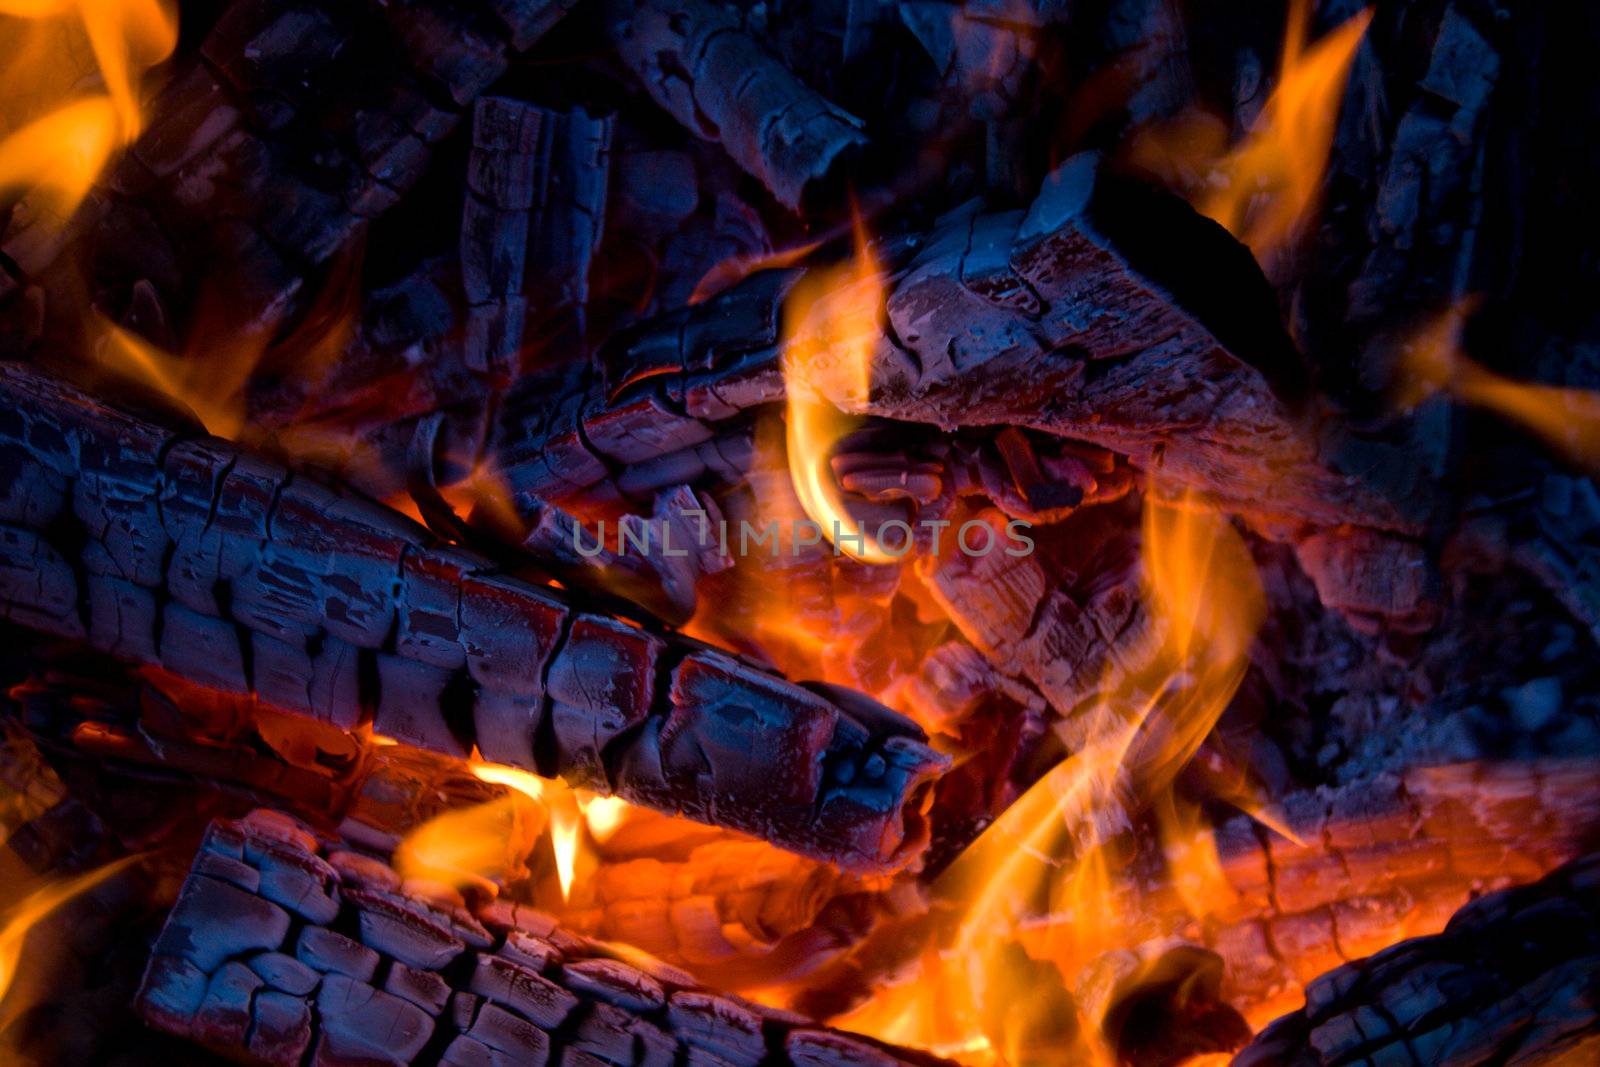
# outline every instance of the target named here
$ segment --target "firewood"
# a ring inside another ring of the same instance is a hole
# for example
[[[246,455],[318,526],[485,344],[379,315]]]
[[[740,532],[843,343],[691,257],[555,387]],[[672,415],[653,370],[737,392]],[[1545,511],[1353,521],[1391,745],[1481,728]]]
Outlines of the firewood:
[[[13,476],[0,513],[0,607],[11,620],[139,662],[155,663],[199,685],[240,694],[349,730],[364,724],[397,740],[461,757],[472,752],[650,806],[734,828],[848,867],[881,871],[912,863],[928,839],[925,811],[933,781],[948,765],[912,722],[867,700],[846,707],[714,649],[572,604],[563,592],[508,577],[484,557],[442,544],[406,518],[353,494],[334,490],[193,430],[171,429],[123,412],[29,369],[0,368],[0,391],[10,412],[0,431]]]
[[[463,289],[469,305],[463,359],[468,367],[508,380],[517,373],[525,317],[545,322],[563,313],[576,318],[576,327],[561,339],[581,342],[590,263],[603,233],[612,121],[578,111],[562,113],[505,98],[489,97],[478,100],[473,119],[473,146],[469,156],[460,245]]]
[[[1106,176],[1095,156],[1075,156],[1055,172],[1027,212],[956,212],[934,231],[886,243],[877,256],[888,264],[887,328],[873,339],[871,398],[826,397],[849,411],[941,429],[1023,427],[1111,450],[1166,482],[1198,489],[1230,511],[1285,522],[1328,527],[1351,524],[1406,537],[1418,533],[1428,500],[1393,501],[1341,466],[1343,450],[1355,448],[1350,434],[1304,410],[1304,370],[1278,322],[1269,289],[1246,249],[1180,202]],[[783,302],[801,270],[763,271],[701,305],[669,313],[609,342],[589,371],[566,371],[559,385],[547,377],[525,385],[502,408],[494,458],[518,495],[543,500],[616,497],[612,471],[691,450],[702,450],[723,423],[784,399],[780,326]]]
[[[739,166],[760,180],[783,205],[795,210],[815,199],[820,189],[837,194],[843,187],[838,174],[866,142],[859,120],[821,97],[742,31],[736,18],[716,5],[695,0],[672,2],[646,0],[615,5],[610,15],[612,37],[622,57],[650,95],[692,133],[722,145]]]
[[[1239,1067],[1329,1067],[1333,1065],[1400,1061],[1450,1067],[1495,1063],[1535,1064],[1591,1062],[1600,1051],[1600,1015],[1595,1006],[1600,933],[1600,855],[1591,854],[1556,870],[1537,883],[1482,896],[1459,910],[1440,934],[1407,940],[1370,957],[1337,968],[1307,985],[1305,1007],[1273,1022],[1233,1061]]]
[[[513,53],[531,47],[576,0],[491,0],[476,11],[423,1],[340,6],[248,2],[230,5],[202,43],[199,55],[177,74],[151,110],[156,120],[104,181],[73,230],[89,260],[108,277],[153,282],[168,316],[185,316],[208,282],[227,294],[237,322],[269,327],[282,319],[316,270],[419,180],[436,147],[481,92],[504,72]],[[34,279],[49,267],[60,247],[43,256],[31,250],[40,243],[25,231],[5,236],[0,245]]]
[[[464,1065],[495,1062],[636,1064],[937,1064],[938,1058],[818,1026],[799,1016],[703,990],[689,975],[635,952],[621,952],[569,932],[541,913],[499,902],[472,913],[458,904],[422,898],[381,861],[324,845],[303,826],[281,813],[260,810],[240,820],[213,823],[154,949],[135,1007],[150,1025],[247,1062],[266,1064],[361,1062]]]

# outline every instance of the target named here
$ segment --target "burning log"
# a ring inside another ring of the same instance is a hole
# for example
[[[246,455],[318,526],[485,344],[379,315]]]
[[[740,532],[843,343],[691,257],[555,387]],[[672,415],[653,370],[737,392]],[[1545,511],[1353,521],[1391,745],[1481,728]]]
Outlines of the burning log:
[[[1106,448],[1175,484],[1197,489],[1228,510],[1287,523],[1329,527],[1350,524],[1403,535],[1417,532],[1428,503],[1391,501],[1339,467],[1340,433],[1306,426],[1300,360],[1280,328],[1269,290],[1247,251],[1181,203],[1106,176],[1097,158],[1080,155],[1057,170],[1027,212],[957,212],[933,232],[887,244],[878,258],[888,260],[887,325],[869,337],[871,395],[853,395],[841,382],[815,382],[830,403],[846,411],[948,429],[1021,427]],[[551,381],[530,382],[502,409],[495,460],[522,503],[575,498],[615,499],[620,489],[612,471],[681,461],[685,469],[717,469],[705,459],[726,422],[785,399],[783,363],[790,342],[778,335],[783,304],[804,271],[762,271],[703,304],[668,314],[610,342],[588,374],[568,375],[559,405],[549,405]]]
[[[860,121],[822,98],[744,33],[737,18],[720,7],[694,0],[686,3],[645,0],[612,13],[611,34],[621,55],[653,98],[690,131],[709,141],[721,144],[740,167],[760,180],[782,204],[792,209],[817,202],[821,193],[842,191],[841,173],[865,143]]]
[[[1459,910],[1440,934],[1405,941],[1371,957],[1341,966],[1307,985],[1305,1007],[1270,1024],[1234,1061],[1235,1067],[1330,1067],[1335,1064],[1401,1061],[1447,1067],[1494,1063],[1589,1063],[1600,1050],[1600,1012],[1596,1009],[1597,962],[1600,952],[1600,855],[1592,854],[1558,869],[1537,883],[1482,896]]]
[[[928,915],[884,924],[814,976],[791,1006],[868,1032],[895,1019],[901,1033],[933,1047],[963,1041],[978,1029],[993,1041],[1024,1037],[981,1017],[983,996],[1042,996],[1039,975],[1048,975],[1062,998],[1102,1030],[1105,1046],[1160,1056],[1204,1035],[1185,1026],[1204,1015],[1220,1026],[1210,1035],[1231,1040],[1230,1016],[1260,1025],[1299,1002],[1304,988],[1324,973],[1405,939],[1438,931],[1476,892],[1534,881],[1585,851],[1600,820],[1591,762],[1548,762],[1529,765],[1436,767],[1290,795],[1279,804],[1284,836],[1241,814],[1190,838],[1162,841],[1147,824],[1130,827],[1125,844],[1131,855],[1113,874],[1065,897],[1070,904],[1018,926],[974,987],[970,1011],[962,997],[972,980],[966,958],[949,970],[928,947],[950,945],[972,888],[966,877],[933,886],[934,904]],[[1190,977],[1191,1013],[1164,1008],[1132,1030],[1126,1024],[1135,1004],[1168,1005],[1173,977]],[[982,864],[973,873],[985,893],[997,887],[983,879],[1009,877]],[[990,858],[1014,855],[1023,843],[1004,836]],[[1015,1024],[1033,1032],[1020,1006]],[[1003,885],[1015,892],[1026,880]]]
[[[511,55],[532,45],[565,14],[575,0],[491,0],[477,16],[446,3],[353,4],[334,10],[315,5],[248,2],[229,5],[191,62],[153,105],[154,121],[74,223],[100,276],[128,286],[143,278],[153,285],[169,318],[189,315],[200,284],[224,266],[237,323],[276,324],[316,269],[398,200],[420,178],[434,151],[478,95],[505,71]],[[4,236],[0,246],[31,280],[51,266],[56,250],[25,230]]]
[[[889,878],[863,878],[739,835],[703,828],[635,808],[618,829],[597,844],[599,865],[562,911],[562,923],[581,934],[629,944],[727,989],[768,987],[816,968],[894,909]]]
[[[687,975],[636,953],[622,953],[564,930],[543,914],[498,903],[473,913],[457,901],[431,899],[385,864],[366,855],[324,847],[306,829],[280,813],[259,810],[241,821],[213,823],[154,950],[135,1006],[150,1025],[248,1062],[270,1064],[369,1062],[461,1065],[498,1062],[649,1064],[936,1064],[937,1058],[816,1026],[803,1018],[704,990]]]
[[[911,722],[863,698],[848,703],[803,689],[716,650],[571,604],[560,592],[508,577],[484,558],[440,544],[408,519],[352,494],[337,492],[196,431],[171,429],[123,412],[28,369],[0,369],[0,389],[11,415],[0,430],[11,474],[1,513],[0,607],[11,620],[139,662],[155,663],[199,685],[243,695],[350,730],[365,724],[394,739],[459,757],[469,753],[759,836],[854,869],[888,870],[912,863],[929,838],[925,814],[933,781],[948,765]]]

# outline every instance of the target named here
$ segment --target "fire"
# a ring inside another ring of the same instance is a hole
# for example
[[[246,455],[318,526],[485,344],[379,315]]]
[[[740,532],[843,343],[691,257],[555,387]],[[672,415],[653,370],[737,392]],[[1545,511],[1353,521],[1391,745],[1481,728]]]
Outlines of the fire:
[[[974,1063],[1116,1062],[1100,1027],[1113,1000],[1085,1001],[1074,985],[1102,955],[1140,942],[1136,917],[1123,906],[1142,892],[1129,866],[1127,835],[1141,814],[1156,821],[1161,833],[1176,905],[1198,918],[1227,903],[1231,894],[1199,814],[1177,797],[1172,784],[1228,705],[1244,676],[1250,644],[1264,612],[1264,596],[1248,550],[1227,519],[1186,496],[1169,500],[1153,491],[1146,499],[1144,522],[1145,600],[1156,650],[1147,667],[1100,693],[1081,719],[1071,724],[1075,753],[1042,778],[960,857],[935,887],[942,898],[963,903],[962,918],[946,950],[935,957],[934,979],[919,983],[909,1002],[903,992],[875,1000],[843,1021],[850,1028],[946,1051],[988,1049]]]
[[[527,877],[526,862],[548,830],[562,902],[569,900],[586,856],[584,830],[597,843],[612,835],[628,818],[632,806],[620,798],[600,796],[570,787],[558,779],[545,779],[522,769],[473,759],[470,768],[475,778],[508,788],[506,795],[476,806],[442,813],[411,832],[395,852],[395,865],[403,876],[449,885],[454,888],[474,886],[486,889]]]
[[[1489,410],[1527,427],[1575,463],[1592,470],[1600,469],[1600,394],[1587,390],[1511,380],[1469,359],[1462,351],[1462,333],[1476,303],[1469,299],[1456,305],[1425,326],[1404,350],[1403,368],[1408,378],[1398,400],[1402,407],[1411,408],[1433,392],[1444,391],[1459,401]]]
[[[525,874],[524,862],[532,852],[548,821],[545,807],[519,790],[512,790],[503,796],[477,806],[441,813],[408,834],[394,853],[394,865],[404,878],[445,885],[452,888],[485,887],[492,883],[515,880]]]
[[[838,399],[848,406],[865,405],[870,392],[873,349],[885,317],[886,283],[858,218],[855,229],[856,249],[853,260],[832,270],[816,271],[802,279],[785,300],[783,321],[788,463],[794,488],[806,515],[820,526],[826,538],[848,554],[865,562],[888,563],[897,559],[866,535],[858,545],[853,538],[836,536],[857,529],[831,470],[831,450],[859,421],[837,409],[829,399]]]
[[[143,855],[134,855],[117,860],[93,870],[64,880],[51,882],[34,890],[7,909],[0,927],[0,1003],[11,993],[18,976],[26,941],[30,933],[58,907],[87,892],[143,859]],[[15,1017],[14,1007],[3,1014],[4,1019]]]
[[[208,358],[183,358],[165,352],[122,327],[105,322],[101,339],[95,350],[101,366],[119,376],[147,385],[186,406],[214,436],[238,440],[245,426],[247,385],[266,345],[244,342],[245,349],[234,354],[214,353]]]
[[[8,93],[21,97],[40,95],[57,103],[53,110],[22,124],[9,116],[14,129],[0,144],[0,187],[20,187],[38,192],[64,218],[74,210],[117,149],[133,142],[144,128],[139,89],[144,72],[169,56],[178,37],[175,8],[158,0],[0,0],[0,15],[29,22],[29,28],[45,29],[45,23],[71,19],[71,32],[64,37],[33,36],[26,46],[12,49],[14,58],[2,75]],[[75,38],[85,39],[95,61],[103,91],[73,99],[73,83],[63,73],[74,66]]]
[[[360,254],[341,255],[320,291],[296,327],[275,340],[265,325],[241,330],[222,296],[212,293],[203,297],[183,352],[174,354],[97,315],[92,322],[96,335],[92,351],[99,367],[112,375],[139,383],[170,397],[191,411],[212,435],[232,440],[247,440],[254,428],[248,424],[250,382],[265,367],[310,396],[327,379],[354,336],[360,308]],[[298,415],[286,425],[272,427],[278,449],[315,461],[321,448],[339,436],[340,427],[316,417],[309,399]]]
[[[1305,0],[1291,0],[1277,83],[1247,138],[1228,152],[1222,149],[1223,136],[1214,120],[1194,113],[1162,129],[1146,131],[1134,146],[1134,155],[1155,170],[1176,168],[1206,176],[1194,200],[1196,209],[1226,227],[1264,263],[1294,238],[1317,203],[1332,146],[1340,101],[1357,49],[1373,16],[1367,8],[1312,44],[1306,44],[1312,6]]]

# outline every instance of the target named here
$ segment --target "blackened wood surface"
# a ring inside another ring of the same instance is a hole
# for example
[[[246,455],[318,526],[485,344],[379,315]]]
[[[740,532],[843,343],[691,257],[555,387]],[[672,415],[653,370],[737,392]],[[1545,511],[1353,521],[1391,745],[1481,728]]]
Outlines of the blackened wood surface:
[[[840,394],[825,397],[849,411],[944,428],[1021,426],[1111,449],[1170,483],[1201,490],[1230,510],[1290,521],[1414,532],[1427,514],[1429,499],[1391,500],[1368,485],[1361,467],[1345,468],[1348,439],[1305,405],[1304,368],[1280,326],[1270,292],[1250,255],[1221,229],[1176,200],[1106,179],[1095,156],[1083,154],[1057,169],[1029,210],[981,214],[974,207],[954,213],[933,231],[884,243],[877,255],[888,271],[887,325],[870,339],[873,390],[867,402]],[[718,424],[784,399],[784,302],[804,270],[762,271],[705,303],[665,314],[606,345],[591,369],[567,369],[527,381],[502,407],[495,458],[523,499],[615,498],[621,490],[612,472],[672,467],[712,470]],[[849,375],[827,375],[822,365],[812,371],[823,392]],[[824,350],[819,365],[844,356]]]
[[[473,913],[458,904],[429,901],[402,884],[399,874],[377,859],[342,850],[326,851],[304,827],[279,812],[259,811],[237,822],[214,822],[158,941],[136,1007],[150,1025],[253,1063],[381,1063],[459,1065],[502,1063],[754,1067],[758,1064],[876,1067],[943,1063],[934,1057],[818,1026],[799,1016],[709,992],[683,972],[635,954],[626,958],[558,926],[549,916],[500,902]]]
[[[910,862],[926,843],[930,783],[948,766],[913,722],[865,700],[851,709],[711,648],[570,604],[563,593],[505,576],[487,559],[441,543],[397,513],[351,493],[335,490],[200,433],[169,429],[125,413],[30,369],[9,364],[0,370],[0,446],[6,478],[0,498],[0,606],[10,620],[140,662],[156,663],[199,685],[241,694],[348,729],[369,722],[377,732],[417,746],[524,767],[650,806],[742,830],[848,867],[886,870]]]
[[[1591,1064],[1600,1053],[1600,855],[1590,855],[1556,871],[1538,883],[1485,896],[1462,908],[1439,935],[1413,939],[1328,973],[1306,987],[1306,1007],[1271,1024],[1233,1063],[1238,1067],[1310,1067],[1397,1062],[1452,1067],[1486,1064]]]

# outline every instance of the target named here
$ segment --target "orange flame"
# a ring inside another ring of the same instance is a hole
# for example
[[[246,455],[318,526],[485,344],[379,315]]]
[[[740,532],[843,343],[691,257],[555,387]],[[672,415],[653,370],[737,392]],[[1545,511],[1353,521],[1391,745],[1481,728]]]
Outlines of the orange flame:
[[[1144,524],[1145,596],[1154,653],[1145,668],[1104,689],[1071,732],[1081,738],[1073,755],[1048,773],[981,835],[939,881],[940,896],[967,902],[950,950],[939,955],[935,979],[920,982],[909,999],[902,989],[871,1001],[841,1024],[879,1036],[1013,1064],[1039,1062],[1042,1045],[1053,1047],[1049,1062],[1074,1062],[1060,1044],[1070,1040],[1093,1062],[1109,1064],[1116,1058],[1100,1036],[1101,1019],[1085,1014],[1076,1026],[1059,1018],[1073,981],[1097,956],[1128,943],[1119,903],[1134,888],[1120,844],[1138,812],[1147,812],[1160,826],[1179,900],[1199,918],[1232,896],[1198,814],[1180,804],[1170,788],[1232,698],[1244,676],[1249,648],[1264,611],[1264,596],[1248,550],[1227,519],[1187,496],[1168,501],[1152,491],[1146,500]]]
[[[548,820],[544,806],[521,792],[514,789],[503,796],[479,805],[441,813],[409,833],[394,852],[394,866],[404,878],[442,884],[458,889],[514,880],[525,874],[524,862],[533,850]]]
[[[1600,393],[1576,388],[1516,381],[1495,373],[1463,355],[1461,344],[1462,333],[1476,303],[1465,299],[1425,326],[1405,349],[1402,366],[1409,378],[1398,397],[1402,407],[1411,408],[1433,392],[1444,391],[1460,402],[1478,406],[1527,427],[1575,463],[1590,470],[1600,470]]]
[[[519,768],[473,760],[470,769],[478,779],[507,787],[506,795],[477,806],[442,813],[409,833],[395,853],[395,863],[402,876],[445,884],[455,888],[470,886],[485,888],[527,877],[526,862],[548,829],[562,901],[570,899],[584,855],[583,831],[587,828],[593,840],[602,841],[622,825],[632,808],[626,801],[573,789],[558,779],[545,779]]]
[[[143,855],[134,855],[117,860],[91,871],[60,881],[52,882],[34,890],[7,910],[0,928],[0,1003],[11,992],[18,975],[25,944],[31,931],[54,910],[74,898],[93,889],[110,878],[143,859]],[[4,1018],[15,1017],[15,1007],[4,1013]]]
[[[855,558],[875,564],[896,561],[868,534],[860,545],[836,534],[857,529],[830,468],[831,450],[859,421],[835,408],[833,400],[852,407],[866,405],[870,390],[873,348],[884,321],[886,292],[884,279],[858,217],[855,228],[856,253],[852,261],[834,269],[814,272],[801,280],[786,299],[784,309],[784,374],[787,402],[787,452],[793,487],[807,515],[822,528],[824,537]]]
[[[139,85],[145,71],[167,58],[177,41],[176,10],[161,0],[0,0],[0,16],[36,21],[75,18],[74,35],[87,39],[104,91],[60,102],[53,110],[15,129],[0,144],[0,187],[20,187],[36,191],[63,217],[72,214],[117,148],[134,142],[143,128]],[[63,66],[71,67],[72,41],[69,35],[64,48],[19,48],[2,76],[9,93],[55,96],[71,94],[71,87],[61,85]]]
[[[209,433],[226,439],[238,439],[244,430],[247,404],[246,387],[265,348],[264,343],[244,341],[245,350],[234,353],[211,353],[208,358],[183,358],[163,351],[132,332],[105,321],[102,336],[95,349],[99,364],[118,376],[143,383],[184,405],[199,419]]]
[[[1209,187],[1197,197],[1196,209],[1227,227],[1264,262],[1295,236],[1318,200],[1330,153],[1342,95],[1353,59],[1372,17],[1372,8],[1364,10],[1313,44],[1306,44],[1311,9],[1306,0],[1291,0],[1278,82],[1248,137],[1224,157],[1201,169],[1211,170]],[[1172,146],[1177,155],[1186,154],[1180,146]]]
[[[203,299],[182,354],[169,353],[129,330],[96,316],[93,354],[99,366],[113,375],[146,385],[187,407],[212,435],[237,441],[248,437],[249,385],[259,369],[268,368],[308,393],[327,378],[353,338],[359,313],[359,254],[341,256],[314,302],[294,329],[275,341],[265,325],[242,330],[216,295]],[[334,427],[299,417],[275,430],[278,448],[314,460],[337,432]]]

